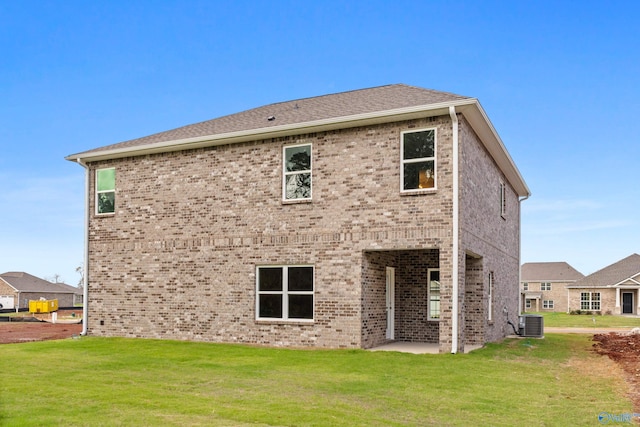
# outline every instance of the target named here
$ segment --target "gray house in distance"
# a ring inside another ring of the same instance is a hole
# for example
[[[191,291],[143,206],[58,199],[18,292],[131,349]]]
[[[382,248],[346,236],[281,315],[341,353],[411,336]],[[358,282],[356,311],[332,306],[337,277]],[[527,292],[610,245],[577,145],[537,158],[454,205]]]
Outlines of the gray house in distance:
[[[87,300],[85,334],[248,343],[276,346],[307,346],[331,348],[371,348],[393,340],[438,343],[441,352],[462,352],[467,345],[499,340],[509,333],[506,315],[518,315],[520,248],[520,201],[531,193],[477,98],[397,84],[277,103],[68,156],[87,170]]]
[[[4,309],[29,309],[29,300],[37,300],[44,299],[49,300],[58,299],[58,307],[73,307],[76,299],[80,299],[82,292],[79,288],[70,286],[63,283],[53,283],[24,272],[7,272],[0,275],[0,303]]]

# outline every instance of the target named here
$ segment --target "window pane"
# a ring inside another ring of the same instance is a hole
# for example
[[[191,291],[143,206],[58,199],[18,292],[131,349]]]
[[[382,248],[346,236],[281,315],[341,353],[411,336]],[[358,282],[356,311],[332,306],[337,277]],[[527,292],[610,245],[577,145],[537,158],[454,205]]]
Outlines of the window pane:
[[[313,291],[313,267],[288,267],[288,291]]]
[[[311,173],[300,173],[286,176],[286,180],[285,189],[286,199],[290,199],[311,198]]]
[[[427,188],[435,188],[434,173],[434,161],[424,161],[426,162],[404,163],[404,190]]]
[[[408,133],[404,134],[404,145],[403,160],[412,159],[434,157],[434,131],[432,130]]]
[[[115,190],[115,169],[103,169],[97,171],[97,191],[102,191]]]
[[[97,199],[97,205],[98,203],[97,210],[98,214],[113,213],[115,212],[115,191],[99,193]]]
[[[282,270],[281,266],[276,268],[259,268],[259,291],[282,291]]]
[[[313,319],[313,295],[289,295],[289,318],[302,319]]]
[[[437,284],[438,290],[440,285],[439,282],[439,278],[440,274],[439,270],[433,270],[429,272],[429,279],[430,283],[436,282]]]
[[[439,298],[436,300],[431,300],[430,303],[430,318],[436,319],[440,318],[440,303]]]
[[[263,294],[259,296],[259,317],[264,318],[282,318],[282,295],[268,295]]]
[[[285,168],[287,172],[298,171],[307,171],[311,169],[311,145],[304,145],[306,146],[291,147],[285,148]]]

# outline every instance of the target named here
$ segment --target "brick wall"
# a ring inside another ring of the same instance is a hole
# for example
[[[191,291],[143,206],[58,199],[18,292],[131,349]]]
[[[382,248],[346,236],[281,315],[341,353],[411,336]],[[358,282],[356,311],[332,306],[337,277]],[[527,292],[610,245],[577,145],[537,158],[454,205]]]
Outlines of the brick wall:
[[[513,332],[506,320],[517,321],[519,294],[520,205],[517,195],[482,144],[466,120],[460,116],[460,133],[462,141],[460,148],[461,173],[460,186],[461,197],[460,216],[461,238],[460,271],[461,306],[467,307],[466,313],[472,318],[466,320],[473,324],[463,331],[471,335],[468,343],[478,343],[480,335],[484,335],[483,341],[496,341]],[[506,214],[502,217],[500,206],[500,182],[506,185]],[[465,263],[467,259],[474,261],[471,269],[474,273],[468,279],[466,287],[464,281]],[[489,274],[493,274],[493,292],[491,305],[488,300]],[[479,282],[475,273],[482,271],[482,297],[480,298]],[[488,312],[490,305],[492,309],[491,321]],[[464,299],[471,298],[470,302]]]
[[[434,118],[171,153],[120,159],[92,164],[90,169],[116,167],[116,215],[90,218],[89,327],[90,334],[169,338],[295,346],[362,347],[362,286],[363,252],[367,250],[415,249],[450,245],[451,205],[450,123],[447,117]],[[255,320],[255,270],[257,265],[311,264],[315,266],[315,321],[311,323],[259,322]],[[400,194],[400,131],[427,127],[438,127],[438,192],[408,196]],[[282,146],[309,142],[313,144],[313,202],[283,204],[281,190]],[[370,309],[371,324],[377,324],[378,309]]]
[[[398,280],[405,284],[398,302],[408,317],[398,318],[398,334],[409,339],[439,339],[442,352],[451,348],[452,245],[452,187],[451,119],[447,116],[183,151],[91,163],[90,204],[94,211],[93,181],[96,168],[116,167],[116,214],[90,218],[89,314],[88,329],[94,335],[165,338],[291,346],[370,347],[384,341],[384,267],[393,262],[401,270]],[[470,210],[461,217],[460,285],[460,321],[464,323],[465,293],[465,253],[480,254],[484,272],[496,271],[495,307],[512,306],[514,294],[517,314],[518,228],[518,206],[514,191],[509,187],[508,220],[494,218],[495,184],[500,175],[466,122],[461,121],[461,173],[470,175],[461,179],[462,211]],[[313,322],[256,322],[256,265],[312,264],[315,268],[315,317]],[[437,191],[413,195],[400,194],[400,131],[437,127]],[[442,318],[436,329],[423,330],[410,324],[421,319],[422,312],[401,304],[418,297],[419,285],[406,279],[415,274],[425,281],[424,266],[403,265],[391,251],[408,251],[427,248],[437,251],[442,285],[441,302]],[[313,202],[282,203],[282,146],[302,143],[313,143]],[[484,336],[493,340],[503,335],[500,323],[483,325],[490,330]],[[487,309],[484,298],[475,310]]]

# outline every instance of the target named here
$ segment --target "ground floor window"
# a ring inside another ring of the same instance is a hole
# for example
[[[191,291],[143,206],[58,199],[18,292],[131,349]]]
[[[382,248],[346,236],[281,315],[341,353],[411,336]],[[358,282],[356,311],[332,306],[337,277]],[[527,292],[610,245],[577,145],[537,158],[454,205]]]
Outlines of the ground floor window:
[[[259,266],[256,272],[257,291],[256,306],[256,318],[266,320],[278,319],[285,320],[313,320],[314,312],[314,266]]]
[[[530,309],[532,308],[532,304],[531,299],[526,299],[525,302],[525,309]]]
[[[543,300],[543,309],[553,309],[554,307],[554,301],[552,300]]]
[[[581,305],[580,310],[596,311],[600,311],[601,307],[601,301],[599,292],[581,292]]]
[[[439,269],[428,269],[428,291],[429,311],[428,316],[430,320],[440,320],[440,274]]]

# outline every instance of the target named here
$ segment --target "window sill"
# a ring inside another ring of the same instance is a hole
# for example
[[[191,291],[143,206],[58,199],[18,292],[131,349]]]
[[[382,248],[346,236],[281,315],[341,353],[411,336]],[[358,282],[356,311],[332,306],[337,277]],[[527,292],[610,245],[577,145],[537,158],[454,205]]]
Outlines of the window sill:
[[[401,190],[400,195],[403,196],[412,196],[429,194],[433,194],[437,192],[437,188],[427,188],[429,189],[408,190]]]
[[[281,203],[283,205],[290,205],[301,204],[312,203],[313,200],[311,199],[292,199],[290,200],[282,200]]]
[[[94,217],[97,218],[114,217],[116,215],[115,212],[114,213],[110,213],[94,214]]]
[[[289,320],[285,319],[256,319],[255,322],[258,325],[302,325],[307,326],[315,324],[315,320],[311,319],[307,320],[299,319],[293,319]]]

